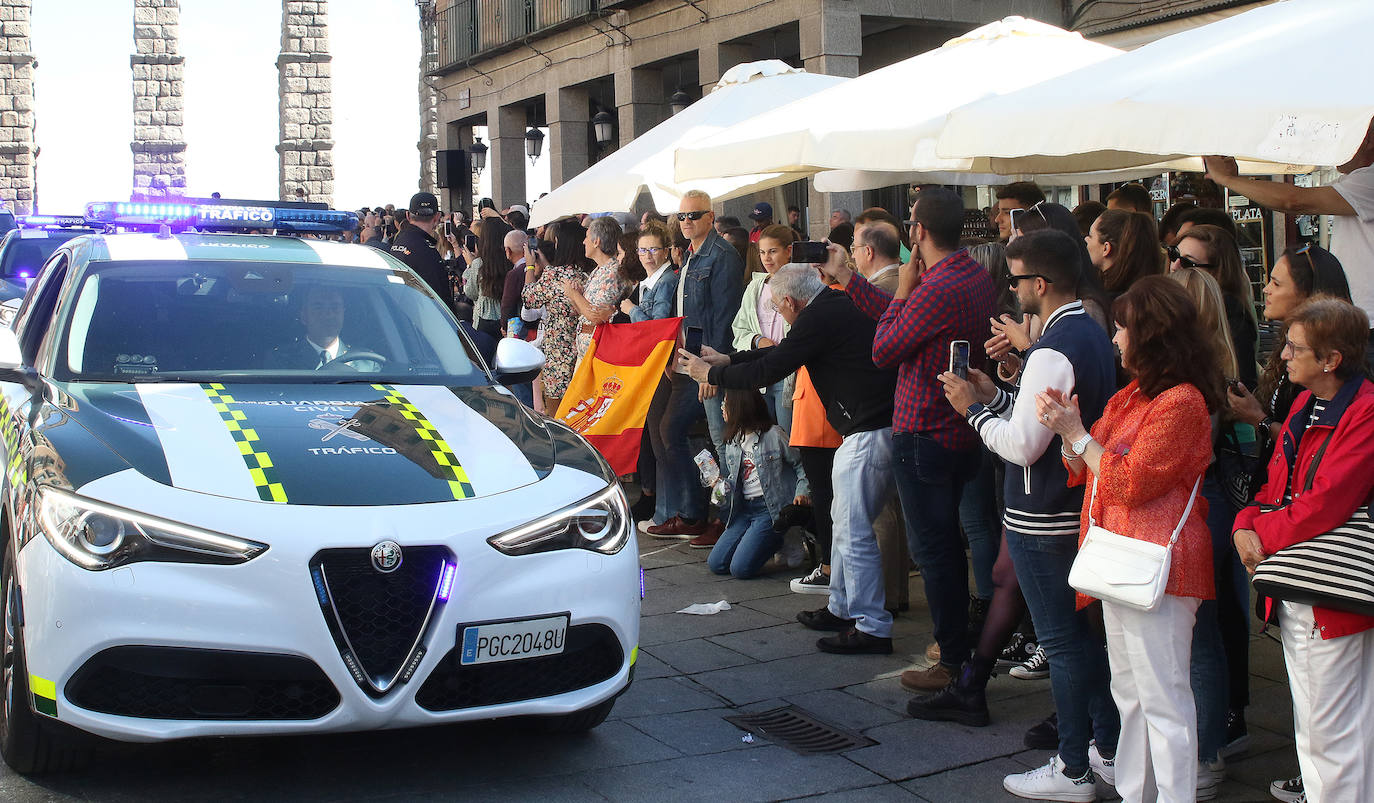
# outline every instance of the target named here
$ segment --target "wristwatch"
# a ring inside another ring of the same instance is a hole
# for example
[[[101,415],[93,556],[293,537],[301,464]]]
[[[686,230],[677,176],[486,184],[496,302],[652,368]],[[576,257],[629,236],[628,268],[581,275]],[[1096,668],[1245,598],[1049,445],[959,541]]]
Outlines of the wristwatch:
[[[1264,416],[1258,424],[1258,429],[1259,429],[1267,433],[1275,422],[1268,416]]]
[[[1085,433],[1082,437],[1074,441],[1069,447],[1075,456],[1082,456],[1085,452],[1088,445],[1093,439],[1090,434]]]

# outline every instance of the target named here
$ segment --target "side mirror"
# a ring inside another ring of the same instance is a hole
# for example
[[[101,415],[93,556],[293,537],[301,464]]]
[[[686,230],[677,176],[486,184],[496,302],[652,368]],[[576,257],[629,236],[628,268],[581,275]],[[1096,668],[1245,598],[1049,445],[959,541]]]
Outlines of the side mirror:
[[[545,359],[541,350],[526,341],[516,338],[503,338],[498,343],[493,367],[497,378],[504,384],[509,385],[533,381],[544,367]]]

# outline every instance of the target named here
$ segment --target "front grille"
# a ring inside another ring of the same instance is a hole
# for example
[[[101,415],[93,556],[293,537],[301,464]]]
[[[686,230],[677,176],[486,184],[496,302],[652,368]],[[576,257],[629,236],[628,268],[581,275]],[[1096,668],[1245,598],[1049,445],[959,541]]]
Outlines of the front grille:
[[[603,624],[582,624],[568,627],[564,653],[511,661],[464,666],[459,664],[461,649],[457,647],[444,656],[416,695],[416,703],[430,711],[446,711],[541,698],[589,687],[614,677],[623,663],[623,650],[613,630]]]
[[[400,567],[386,574],[372,566],[370,549],[335,549],[320,551],[310,563],[325,616],[346,663],[360,685],[372,695],[384,693],[401,673],[422,638],[438,600],[437,592],[445,566],[450,562],[450,551],[440,546],[405,547]]]
[[[199,720],[310,720],[324,716],[338,706],[341,696],[316,664],[300,656],[173,647],[125,646],[106,649],[89,659],[72,677],[65,689],[68,700],[78,707],[102,713],[152,719]]]

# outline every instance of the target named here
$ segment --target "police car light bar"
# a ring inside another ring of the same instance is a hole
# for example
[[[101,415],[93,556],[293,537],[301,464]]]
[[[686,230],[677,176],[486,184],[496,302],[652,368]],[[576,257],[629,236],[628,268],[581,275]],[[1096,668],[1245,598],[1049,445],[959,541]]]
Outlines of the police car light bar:
[[[216,231],[244,231],[266,229],[294,232],[337,232],[351,230],[357,227],[357,215],[351,212],[290,207],[172,203],[122,202],[96,202],[87,205],[86,220],[91,223],[132,228],[146,228],[164,225],[175,228],[191,228]]]
[[[86,218],[82,216],[70,215],[24,215],[16,217],[16,224],[21,227],[83,227],[87,225]]]

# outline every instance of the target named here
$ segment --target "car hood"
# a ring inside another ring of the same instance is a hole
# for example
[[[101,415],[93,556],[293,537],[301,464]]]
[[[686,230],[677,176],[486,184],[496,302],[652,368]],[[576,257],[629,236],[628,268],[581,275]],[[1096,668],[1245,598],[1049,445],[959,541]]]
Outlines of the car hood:
[[[453,501],[492,495],[538,481],[552,471],[557,433],[507,394],[494,388],[367,384],[311,385],[158,382],[142,384],[83,383],[60,386],[56,407],[134,469],[152,479],[184,490],[246,500],[303,505],[387,505]]]

